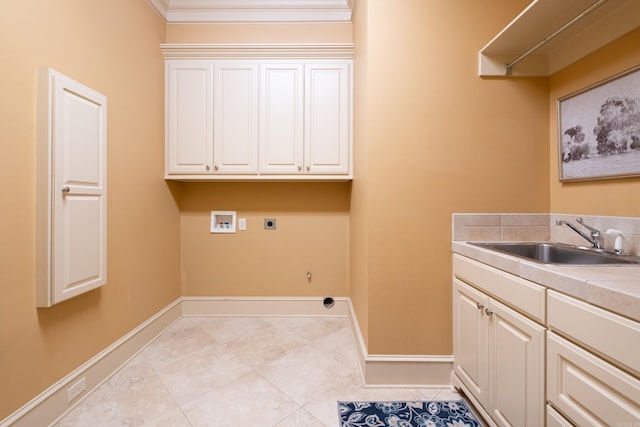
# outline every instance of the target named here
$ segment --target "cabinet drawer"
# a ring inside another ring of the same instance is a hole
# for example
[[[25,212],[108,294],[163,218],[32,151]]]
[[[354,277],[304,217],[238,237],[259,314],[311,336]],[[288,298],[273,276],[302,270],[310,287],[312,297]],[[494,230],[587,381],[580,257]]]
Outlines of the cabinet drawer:
[[[559,331],[582,343],[609,358],[631,369],[636,375],[640,375],[640,323],[631,320],[554,291],[548,291],[548,325],[550,329]]]
[[[468,258],[455,254],[453,254],[453,269],[455,276],[464,281],[470,283],[509,305],[515,309],[542,323],[545,323],[545,291],[544,287]]]
[[[547,399],[579,426],[599,426],[634,425],[640,418],[640,380],[634,377],[553,333],[547,332]]]
[[[575,426],[571,423],[552,407],[547,404],[546,427],[573,427]]]

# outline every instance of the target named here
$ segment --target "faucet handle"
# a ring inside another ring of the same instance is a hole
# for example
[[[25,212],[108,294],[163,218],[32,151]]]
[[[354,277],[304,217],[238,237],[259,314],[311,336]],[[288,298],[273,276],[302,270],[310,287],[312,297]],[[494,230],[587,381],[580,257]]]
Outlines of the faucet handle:
[[[600,233],[600,230],[597,229],[588,225],[589,224],[584,223],[584,221],[582,217],[578,217],[577,219],[576,217],[576,222],[577,222],[583,226],[588,229],[593,233]]]
[[[604,249],[604,238],[601,231],[597,229],[586,224],[581,217],[576,218],[576,220],[581,225],[589,230],[591,235],[591,241],[594,248],[599,249]]]

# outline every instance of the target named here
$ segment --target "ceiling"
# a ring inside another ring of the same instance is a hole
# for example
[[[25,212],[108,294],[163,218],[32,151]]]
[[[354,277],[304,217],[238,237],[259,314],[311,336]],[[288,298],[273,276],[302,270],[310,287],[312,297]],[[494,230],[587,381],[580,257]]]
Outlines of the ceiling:
[[[350,22],[351,18],[354,0],[147,0],[168,23],[202,23],[225,22]]]

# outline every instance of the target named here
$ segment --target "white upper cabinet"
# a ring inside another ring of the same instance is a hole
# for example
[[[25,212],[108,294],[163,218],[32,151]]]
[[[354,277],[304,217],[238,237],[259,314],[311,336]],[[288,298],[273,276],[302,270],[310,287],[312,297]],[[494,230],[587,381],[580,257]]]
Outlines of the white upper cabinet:
[[[270,47],[163,45],[166,59],[166,178],[177,180],[339,180],[351,180],[352,156],[352,46]]]
[[[351,118],[350,103],[350,64],[343,62],[307,62],[303,64],[263,64],[261,75],[260,134],[260,174],[329,175],[347,175],[350,169],[350,122]]]
[[[213,157],[213,64],[209,61],[188,60],[166,62],[166,94],[165,98],[166,118],[166,166],[167,174],[212,174]]]

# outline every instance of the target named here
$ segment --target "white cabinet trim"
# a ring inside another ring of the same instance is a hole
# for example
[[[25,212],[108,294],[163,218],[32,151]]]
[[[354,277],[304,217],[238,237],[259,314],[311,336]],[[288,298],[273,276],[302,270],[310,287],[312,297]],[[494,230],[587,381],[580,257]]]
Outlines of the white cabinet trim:
[[[341,43],[339,44],[164,44],[160,45],[165,60],[170,59],[296,59],[353,59],[354,47],[353,43]]]

